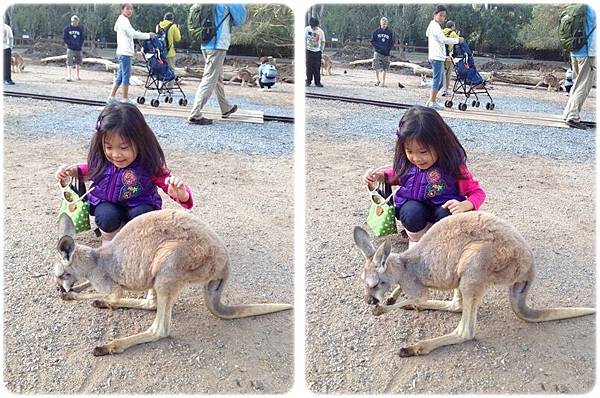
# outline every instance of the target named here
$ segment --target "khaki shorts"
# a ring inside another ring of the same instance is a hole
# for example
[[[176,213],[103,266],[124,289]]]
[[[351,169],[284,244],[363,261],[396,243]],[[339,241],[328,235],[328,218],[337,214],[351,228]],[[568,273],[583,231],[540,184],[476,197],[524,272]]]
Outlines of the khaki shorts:
[[[377,52],[374,52],[374,56],[372,64],[372,68],[375,70],[388,70],[390,65],[390,56],[386,56],[381,54]]]
[[[67,49],[67,53],[66,62],[67,66],[80,65],[82,64],[82,52],[81,50],[77,50]]]

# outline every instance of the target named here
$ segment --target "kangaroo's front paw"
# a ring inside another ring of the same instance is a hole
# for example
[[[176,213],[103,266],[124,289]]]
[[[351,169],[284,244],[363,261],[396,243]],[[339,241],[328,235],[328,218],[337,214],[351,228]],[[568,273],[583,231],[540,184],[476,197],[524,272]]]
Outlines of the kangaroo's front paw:
[[[62,291],[60,295],[61,299],[67,301],[75,300],[75,297],[72,292],[68,292]]]
[[[378,316],[383,315],[385,312],[382,306],[378,305],[377,305],[373,308],[372,313],[373,315]]]
[[[92,306],[96,308],[107,309],[112,309],[112,307],[110,304],[103,300],[93,300],[91,303]]]

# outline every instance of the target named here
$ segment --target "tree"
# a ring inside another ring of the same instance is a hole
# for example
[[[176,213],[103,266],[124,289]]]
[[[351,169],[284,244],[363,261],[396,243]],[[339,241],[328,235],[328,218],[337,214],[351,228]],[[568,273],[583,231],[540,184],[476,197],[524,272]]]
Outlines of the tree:
[[[519,31],[518,38],[519,43],[525,48],[536,50],[553,50],[560,49],[560,41],[558,37],[558,25],[562,8],[561,6],[554,6],[545,4],[543,5],[537,5],[533,6],[531,20]]]

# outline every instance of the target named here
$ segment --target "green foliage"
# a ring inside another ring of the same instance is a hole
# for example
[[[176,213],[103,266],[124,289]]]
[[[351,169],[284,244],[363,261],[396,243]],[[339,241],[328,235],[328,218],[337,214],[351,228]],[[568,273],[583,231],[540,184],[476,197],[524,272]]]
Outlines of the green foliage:
[[[536,50],[555,50],[561,47],[558,34],[558,28],[559,16],[562,6],[545,5],[534,5],[532,11],[532,17],[529,23],[527,24],[519,31],[518,38],[519,43],[525,48]]]
[[[282,5],[266,4],[255,4],[248,6],[246,23],[235,30],[235,34],[232,35],[232,44],[248,47],[253,47],[256,51],[257,55],[274,55],[279,57],[285,54],[288,56],[293,54],[294,42],[294,16],[292,10],[286,6]]]
[[[39,5],[18,4],[10,7],[7,12],[11,19],[12,28],[16,35],[29,34],[32,39],[50,37],[61,38],[64,27],[70,23],[70,17],[75,14],[79,16],[81,25],[86,31],[86,40],[103,38],[110,42],[116,42],[116,35],[112,28],[120,12],[120,4],[67,4]],[[270,4],[249,4],[247,23],[236,29],[232,39],[233,44],[253,48],[260,54],[265,51],[277,56],[286,55],[293,55],[294,41],[294,18],[292,10],[286,6]],[[182,40],[177,47],[187,47],[190,43],[187,26],[187,16],[191,4],[136,4],[131,19],[132,26],[139,31],[154,32],[157,24],[163,20],[165,12],[173,12],[182,35]]]

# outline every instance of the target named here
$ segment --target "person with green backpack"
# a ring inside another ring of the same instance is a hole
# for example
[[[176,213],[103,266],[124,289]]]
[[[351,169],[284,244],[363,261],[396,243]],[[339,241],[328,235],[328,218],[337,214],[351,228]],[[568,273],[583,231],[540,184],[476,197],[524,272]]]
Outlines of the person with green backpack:
[[[232,105],[227,101],[222,78],[224,61],[231,42],[231,26],[240,26],[246,21],[246,7],[242,4],[193,4],[188,15],[188,27],[192,45],[200,45],[205,61],[205,65],[201,82],[195,94],[195,100],[188,120],[190,124],[207,125],[212,124],[212,120],[203,117],[202,110],[213,92],[216,92],[219,105],[223,118],[227,118],[238,109],[237,105]]]
[[[581,129],[587,128],[580,120],[580,113],[583,105],[595,81],[596,69],[596,14],[591,6],[583,4],[573,4],[565,7],[561,14],[558,32],[561,43],[564,49],[570,53],[574,82],[569,94],[569,98],[562,116],[566,123],[571,127]]]
[[[164,16],[164,20],[159,23],[156,27],[156,34],[161,33],[161,29],[165,35],[165,42],[167,49],[167,55],[166,53],[167,62],[170,68],[175,68],[175,55],[176,57],[175,43],[181,41],[181,34],[180,30],[178,26],[175,22],[175,18],[173,12],[167,12]],[[175,80],[172,80],[167,83],[167,88],[172,88]]]

